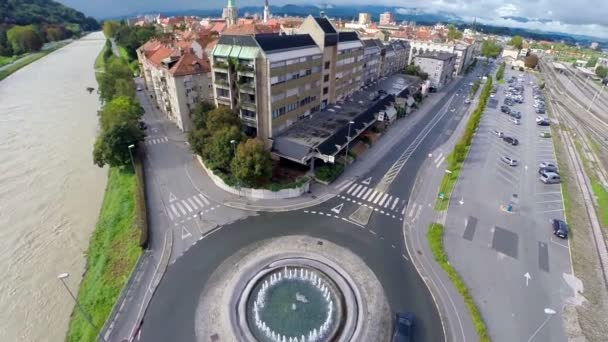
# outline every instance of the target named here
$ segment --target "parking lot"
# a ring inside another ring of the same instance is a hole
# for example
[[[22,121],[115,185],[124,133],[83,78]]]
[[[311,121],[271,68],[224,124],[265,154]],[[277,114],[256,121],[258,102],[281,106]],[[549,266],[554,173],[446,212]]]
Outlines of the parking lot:
[[[486,108],[452,197],[458,201],[451,201],[446,222],[446,245],[450,261],[463,276],[481,310],[494,341],[525,341],[535,334],[535,341],[566,341],[560,317],[545,321],[549,312],[556,311],[559,316],[564,300],[573,293],[564,280],[564,274],[571,272],[568,241],[552,235],[551,219],[564,219],[564,209],[560,184],[546,184],[540,181],[539,164],[543,162],[555,163],[556,159],[551,138],[540,136],[550,132],[550,127],[537,125],[532,87],[533,77],[524,74],[516,83],[523,86],[521,103],[513,102],[509,107],[514,116],[501,111],[509,84],[496,84],[496,93]],[[506,69],[505,80],[521,73]]]

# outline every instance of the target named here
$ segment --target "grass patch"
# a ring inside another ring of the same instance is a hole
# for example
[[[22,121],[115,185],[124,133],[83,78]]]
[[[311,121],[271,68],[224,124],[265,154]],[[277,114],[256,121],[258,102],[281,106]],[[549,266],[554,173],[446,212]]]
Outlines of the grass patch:
[[[16,60],[22,56],[0,56],[0,67],[1,67],[14,62]]]
[[[608,192],[598,180],[593,176],[592,183],[592,189],[597,199],[598,205],[598,213],[603,227],[608,227]]]
[[[481,342],[489,342],[490,340],[485,323],[466,285],[455,269],[449,262],[448,257],[445,251],[443,241],[444,229],[443,225],[436,223],[431,223],[428,230],[427,235],[428,241],[435,260],[444,270],[448,275],[455,287],[462,296],[471,316],[478,335]]]
[[[119,55],[128,62],[130,62],[129,54],[128,53],[126,49],[122,46],[118,46]]]
[[[142,252],[140,245],[140,231],[137,226],[136,207],[137,185],[137,178],[130,168],[110,168],[108,182],[96,228],[92,235],[87,253],[87,267],[78,292],[78,300],[84,309],[91,317],[96,329],[90,326],[80,311],[75,308],[72,314],[67,337],[67,341],[94,341],[107,319],[117,299],[128,280],[131,272]]]

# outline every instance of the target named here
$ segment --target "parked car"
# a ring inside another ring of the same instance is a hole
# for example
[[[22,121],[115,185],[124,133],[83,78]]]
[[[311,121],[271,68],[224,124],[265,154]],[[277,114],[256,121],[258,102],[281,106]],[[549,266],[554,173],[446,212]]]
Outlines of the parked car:
[[[545,173],[551,172],[555,173],[559,175],[558,169],[556,167],[552,166],[551,167],[539,168],[539,172],[538,170],[539,175],[541,175]]]
[[[542,162],[540,163],[539,164],[539,168],[543,168],[552,167],[557,168],[557,165],[555,163],[551,162]]]
[[[464,103],[466,104],[470,104],[471,102],[472,101],[468,98],[466,99],[465,99]]]
[[[544,120],[544,121],[537,122],[537,125],[542,126],[550,126],[550,122],[548,120]]]
[[[542,122],[543,121],[548,120],[548,119],[542,116],[537,116],[535,120],[536,120],[536,123]]]
[[[504,133],[495,129],[491,132],[496,135],[497,135],[497,136],[502,138],[504,135]]]
[[[413,337],[414,317],[413,313],[409,312],[402,313],[402,312],[396,313],[394,328],[392,338],[392,342],[409,342],[413,341]]]
[[[140,85],[138,85],[136,89],[138,90],[136,91],[142,91],[143,89],[144,88]]]
[[[562,181],[561,180],[560,176],[556,173],[552,172],[545,172],[540,175],[540,181],[546,184],[558,184]]]
[[[551,137],[551,133],[549,132],[543,132],[539,133],[539,136],[542,138],[549,138]]]
[[[568,226],[563,220],[559,219],[554,219],[552,220],[551,220],[553,232],[553,234],[559,237],[560,238],[565,239],[568,237],[568,233],[569,229]]]
[[[503,137],[503,141],[504,141],[514,146],[518,145],[518,140],[516,138],[510,137],[506,136],[508,137]]]
[[[509,114],[511,111],[511,109],[507,106],[502,105],[500,109],[501,109],[501,112]]]
[[[517,119],[521,119],[521,113],[517,111],[512,111],[508,114],[512,117]]]
[[[139,121],[138,124],[140,129],[142,130],[146,130],[147,128],[147,124],[145,122],[141,121]]]
[[[516,118],[509,118],[508,120],[516,125],[519,125],[520,124],[520,120]]]
[[[517,160],[511,158],[507,156],[502,156],[501,159],[503,162],[510,166],[517,166],[518,164]]]

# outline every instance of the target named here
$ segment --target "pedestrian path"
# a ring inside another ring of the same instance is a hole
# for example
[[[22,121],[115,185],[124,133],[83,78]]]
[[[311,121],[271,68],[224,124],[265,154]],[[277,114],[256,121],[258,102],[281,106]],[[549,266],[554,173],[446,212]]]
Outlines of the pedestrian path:
[[[156,138],[146,139],[145,144],[146,145],[153,145],[161,143],[164,143],[169,141],[167,137],[159,137],[161,138]]]
[[[175,221],[186,218],[191,217],[196,217],[209,210],[213,210],[218,206],[214,206],[204,195],[199,193],[199,194],[180,200],[176,199],[168,204],[168,209],[169,217],[171,221]]]
[[[337,188],[341,193],[339,197],[360,205],[366,202],[374,208],[378,208],[397,212],[401,212],[405,208],[406,201],[397,197],[384,192],[375,190],[375,189],[364,184],[354,182],[349,180],[338,185]]]

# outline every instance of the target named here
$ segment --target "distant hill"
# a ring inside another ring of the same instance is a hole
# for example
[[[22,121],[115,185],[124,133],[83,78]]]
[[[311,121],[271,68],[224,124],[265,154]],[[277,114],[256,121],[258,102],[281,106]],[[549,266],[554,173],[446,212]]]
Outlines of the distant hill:
[[[100,29],[100,23],[94,18],[85,16],[83,13],[52,0],[0,0],[0,26],[9,27],[15,25],[57,25],[70,26],[78,25],[82,31],[91,31]]]

